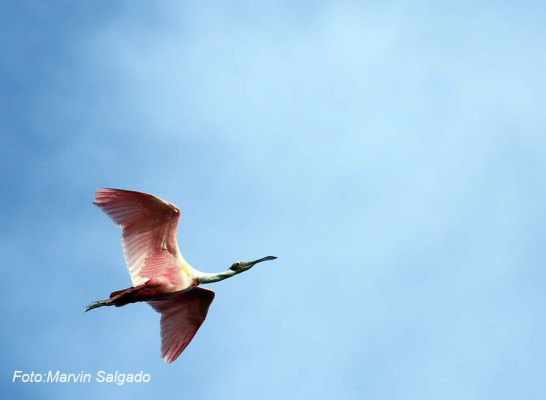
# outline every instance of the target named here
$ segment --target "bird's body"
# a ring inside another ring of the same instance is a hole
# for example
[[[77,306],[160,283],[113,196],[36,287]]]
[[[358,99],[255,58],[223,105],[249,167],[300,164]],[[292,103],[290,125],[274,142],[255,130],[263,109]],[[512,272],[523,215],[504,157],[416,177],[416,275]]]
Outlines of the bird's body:
[[[228,270],[218,273],[203,273],[193,268],[183,257],[178,246],[176,234],[180,211],[175,205],[150,194],[128,190],[103,188],[97,190],[94,203],[123,228],[122,243],[127,266],[131,277],[132,287],[112,292],[109,299],[97,301],[89,305],[86,311],[103,306],[123,306],[130,303],[145,301],[161,314],[162,357],[168,362],[174,361],[189,343],[205,319],[208,309],[214,298],[214,292],[197,286],[222,280],[243,272],[260,262],[277,258],[270,256],[250,262],[236,262]]]

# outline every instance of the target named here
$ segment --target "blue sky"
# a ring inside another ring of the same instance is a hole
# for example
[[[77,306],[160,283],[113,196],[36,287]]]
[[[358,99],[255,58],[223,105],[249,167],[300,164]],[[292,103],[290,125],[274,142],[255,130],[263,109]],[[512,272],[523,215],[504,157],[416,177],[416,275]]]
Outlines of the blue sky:
[[[2,181],[0,243],[5,274],[1,284],[2,392],[13,398],[67,399],[168,397],[210,399],[544,399],[546,354],[544,239],[546,222],[546,77],[546,7],[540,2],[297,2],[147,2],[143,1],[43,2],[5,3],[1,13],[0,172]],[[205,324],[179,359],[169,366],[159,357],[159,316],[146,304],[83,313],[86,304],[130,285],[121,250],[118,229],[91,203],[95,188],[105,186],[147,191],[169,200],[183,209],[178,238],[185,257],[197,270],[221,271],[235,261],[275,255],[280,258],[213,287],[217,294]],[[152,381],[143,385],[11,383],[14,370],[32,371],[149,373]]]

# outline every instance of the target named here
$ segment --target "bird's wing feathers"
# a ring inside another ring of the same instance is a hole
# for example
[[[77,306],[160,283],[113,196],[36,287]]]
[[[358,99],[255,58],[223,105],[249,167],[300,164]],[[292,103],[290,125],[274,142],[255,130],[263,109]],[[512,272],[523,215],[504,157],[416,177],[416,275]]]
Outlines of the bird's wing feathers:
[[[125,257],[133,285],[138,286],[153,277],[178,273],[176,263],[182,259],[177,243],[176,232],[180,211],[175,205],[150,194],[120,189],[100,188],[95,195],[94,204],[98,206],[118,224],[123,228],[122,240]]]
[[[161,351],[161,355],[164,360],[169,363],[173,362],[181,353],[186,348],[205,319],[210,305],[214,299],[215,293],[208,289],[198,287],[174,297],[164,300],[147,302],[158,312],[161,313],[161,338],[162,342]]]

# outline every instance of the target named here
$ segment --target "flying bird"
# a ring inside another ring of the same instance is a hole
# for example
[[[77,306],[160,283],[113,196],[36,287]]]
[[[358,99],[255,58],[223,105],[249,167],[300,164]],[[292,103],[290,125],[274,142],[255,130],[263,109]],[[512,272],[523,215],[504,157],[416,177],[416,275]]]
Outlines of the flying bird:
[[[226,279],[248,270],[260,262],[277,259],[272,255],[248,262],[238,261],[225,271],[217,273],[207,273],[196,270],[183,258],[178,246],[176,234],[180,211],[175,205],[151,194],[121,189],[101,188],[96,191],[93,203],[102,209],[115,223],[123,228],[122,243],[125,259],[132,282],[132,287],[112,292],[109,299],[95,301],[87,306],[86,311],[105,306],[123,306],[132,303],[145,301],[161,315],[161,356],[168,363],[173,362],[188,345],[205,319],[210,305],[215,297],[214,291],[200,287],[201,284],[208,284]]]

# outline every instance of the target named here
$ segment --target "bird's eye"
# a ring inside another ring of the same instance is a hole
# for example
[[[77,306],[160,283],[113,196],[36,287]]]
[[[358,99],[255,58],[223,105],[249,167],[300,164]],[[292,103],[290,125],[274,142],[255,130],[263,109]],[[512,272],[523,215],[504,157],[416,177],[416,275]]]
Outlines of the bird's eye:
[[[235,264],[234,262],[230,268],[232,270],[237,271],[241,269],[241,267],[242,263],[240,262],[235,262]]]

